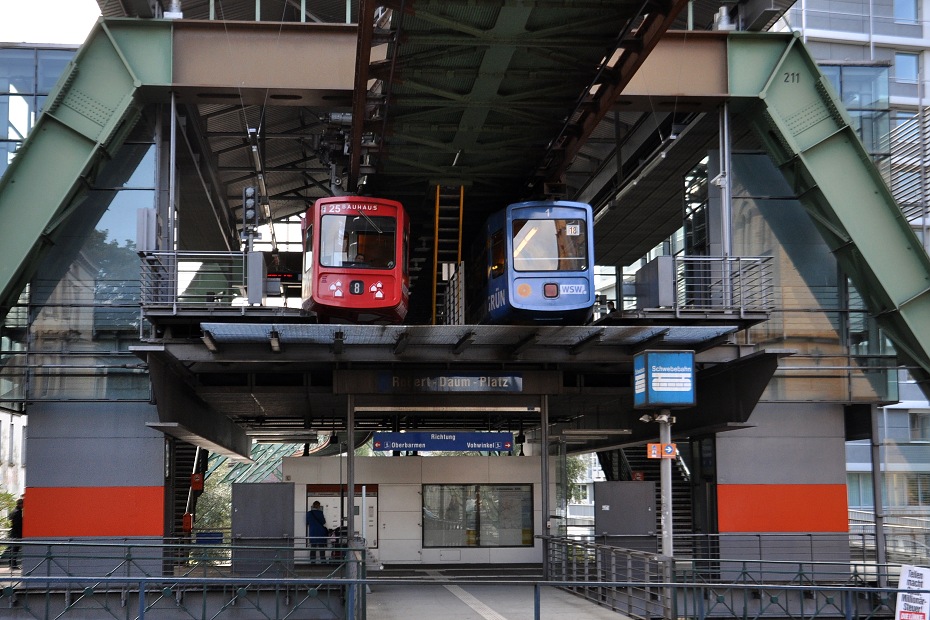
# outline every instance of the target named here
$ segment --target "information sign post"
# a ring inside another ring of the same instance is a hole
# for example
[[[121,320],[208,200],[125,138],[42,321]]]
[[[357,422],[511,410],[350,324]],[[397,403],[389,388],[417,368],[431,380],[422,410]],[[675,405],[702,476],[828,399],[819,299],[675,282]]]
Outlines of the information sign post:
[[[660,465],[661,509],[662,537],[662,553],[668,557],[673,557],[673,521],[672,498],[672,458],[661,458]],[[669,410],[662,410],[655,420],[659,423],[659,441],[664,445],[671,445],[671,419]]]
[[[671,415],[671,407],[689,407],[695,405],[694,372],[694,351],[645,351],[634,356],[634,408],[659,410],[651,415],[644,415],[640,420],[657,422],[659,426],[659,436],[660,446],[655,457],[650,454],[650,458],[661,458],[660,472],[662,555],[673,557],[672,461],[677,455],[676,447],[671,442],[671,427],[674,419]]]

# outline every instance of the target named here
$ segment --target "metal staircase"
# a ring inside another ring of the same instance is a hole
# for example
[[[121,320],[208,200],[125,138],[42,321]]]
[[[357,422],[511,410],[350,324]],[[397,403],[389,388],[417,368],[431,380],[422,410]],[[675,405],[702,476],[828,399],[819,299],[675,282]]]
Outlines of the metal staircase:
[[[191,477],[199,459],[206,463],[206,451],[184,441],[173,439],[171,443],[170,476],[171,486],[169,490],[171,512],[169,516],[167,537],[179,537],[185,535],[183,519],[186,512],[195,513],[196,496],[192,496],[191,485]]]
[[[462,258],[462,224],[464,193],[464,186],[447,186],[437,185],[435,191],[435,210],[433,252],[433,309],[432,324],[443,324],[445,321],[443,316],[448,288],[448,282]]]

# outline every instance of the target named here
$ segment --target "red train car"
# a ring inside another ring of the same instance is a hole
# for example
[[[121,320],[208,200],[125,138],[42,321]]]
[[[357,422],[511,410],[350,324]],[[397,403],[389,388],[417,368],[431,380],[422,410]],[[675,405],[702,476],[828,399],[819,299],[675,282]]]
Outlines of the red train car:
[[[304,219],[304,272],[302,294],[302,308],[315,313],[321,322],[380,323],[401,323],[406,315],[409,304],[409,219],[402,205],[393,200],[354,196],[340,196],[317,200]]]

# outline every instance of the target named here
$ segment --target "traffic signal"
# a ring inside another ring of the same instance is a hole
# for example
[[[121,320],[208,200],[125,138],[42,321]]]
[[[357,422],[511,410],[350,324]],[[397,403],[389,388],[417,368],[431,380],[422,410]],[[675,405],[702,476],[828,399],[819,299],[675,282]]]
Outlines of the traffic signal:
[[[255,228],[259,226],[260,222],[259,198],[257,190],[254,186],[248,186],[243,189],[243,229]]]

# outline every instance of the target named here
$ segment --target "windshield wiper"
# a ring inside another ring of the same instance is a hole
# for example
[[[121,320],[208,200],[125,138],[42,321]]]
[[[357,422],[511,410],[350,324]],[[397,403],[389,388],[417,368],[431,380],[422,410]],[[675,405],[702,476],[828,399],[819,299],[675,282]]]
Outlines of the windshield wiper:
[[[369,224],[373,227],[378,234],[383,234],[383,232],[375,222],[362,210],[358,210],[358,214],[362,216],[366,221]]]

